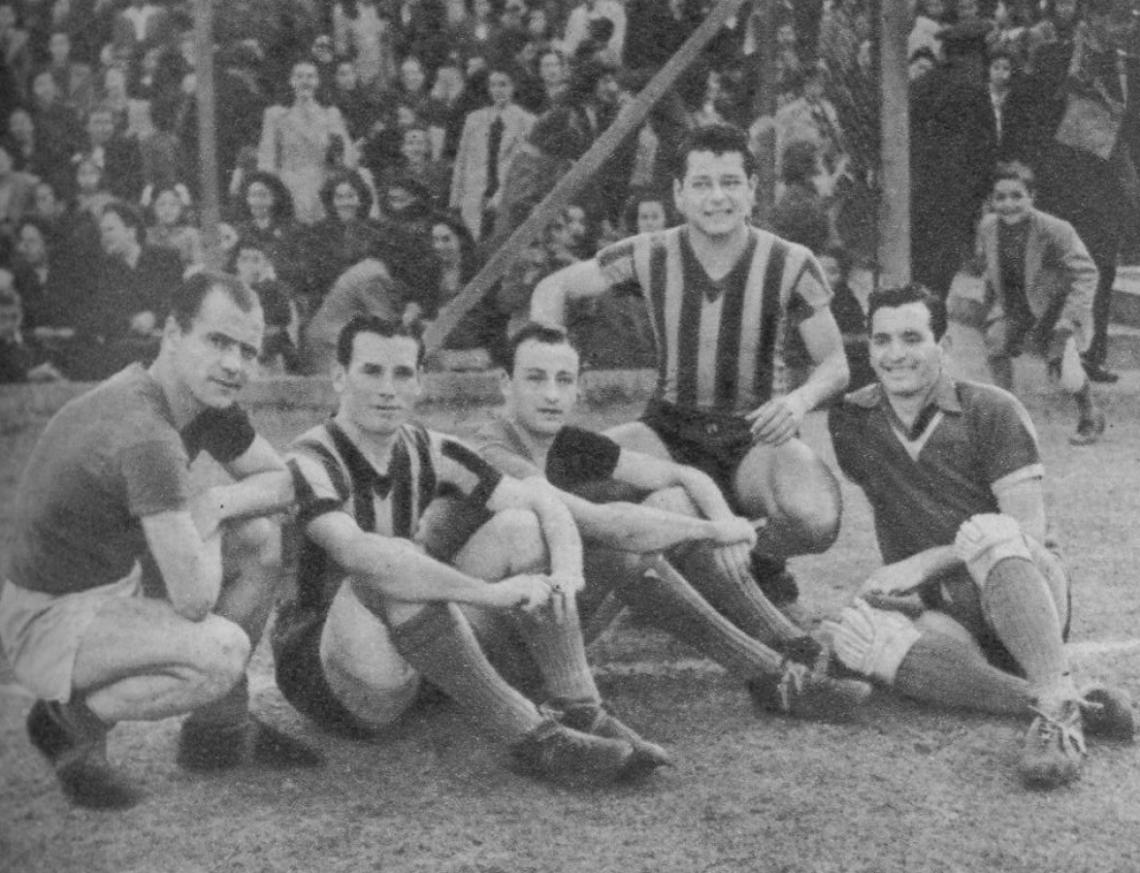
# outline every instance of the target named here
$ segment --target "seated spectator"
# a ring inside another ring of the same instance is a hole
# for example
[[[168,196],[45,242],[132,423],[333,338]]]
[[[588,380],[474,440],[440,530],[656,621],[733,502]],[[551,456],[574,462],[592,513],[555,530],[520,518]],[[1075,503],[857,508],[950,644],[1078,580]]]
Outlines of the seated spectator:
[[[400,150],[401,159],[398,165],[382,173],[382,178],[397,175],[415,182],[426,192],[428,206],[433,210],[440,208],[447,202],[451,175],[450,167],[443,162],[432,160],[430,138],[426,126],[414,125],[403,129]]]
[[[148,245],[166,247],[177,252],[184,269],[205,264],[201,235],[192,218],[192,205],[189,192],[184,184],[178,183],[169,187],[147,189],[143,197],[143,207],[149,207],[151,222],[147,227],[146,240]]]
[[[92,162],[101,169],[107,188],[114,197],[129,202],[138,202],[143,186],[143,163],[138,141],[135,137],[125,135],[117,131],[114,111],[110,106],[99,104],[89,114],[87,120],[87,143],[80,153],[81,157]]]
[[[0,140],[7,145],[15,170],[28,173],[39,178],[52,173],[54,169],[47,165],[37,139],[34,121],[30,112],[22,106],[18,106],[10,112],[7,120],[6,133]]]
[[[169,294],[181,283],[182,267],[177,253],[169,249],[143,244],[145,229],[141,214],[133,207],[116,200],[104,207],[99,223],[102,256],[94,266],[89,288],[90,300],[81,328],[92,344],[92,356],[84,376],[89,379],[105,378],[132,361],[147,360],[157,349],[158,315],[167,310]]]
[[[296,240],[300,229],[294,219],[294,208],[291,193],[275,174],[256,170],[244,177],[243,183],[234,202],[237,232],[243,239],[256,240],[276,264],[282,274],[291,274],[292,270],[284,269],[283,257],[291,263],[296,258],[288,258],[288,250]]]
[[[569,76],[569,64],[560,50],[551,46],[541,51],[535,59],[535,70],[532,75],[521,77],[519,84],[518,103],[531,113],[538,115],[551,109],[565,93]]]
[[[70,33],[65,30],[55,30],[51,33],[48,45],[49,57],[48,69],[55,81],[62,102],[81,115],[86,114],[94,104],[94,79],[91,67],[87,64],[75,61],[71,58],[72,45]]]
[[[53,180],[57,184],[68,184],[70,180],[70,162],[73,156],[83,148],[85,136],[80,116],[68,105],[62,102],[57,84],[50,71],[44,70],[35,74],[32,81],[31,115],[36,134],[36,140],[41,177]]]
[[[299,316],[290,287],[278,279],[271,259],[257,238],[239,239],[235,248],[231,271],[258,295],[265,321],[265,331],[259,356],[262,375],[276,375],[299,372]]]
[[[15,227],[26,214],[31,212],[33,205],[36,177],[15,169],[11,145],[5,140],[0,139],[0,245],[9,246],[14,236]]]
[[[823,250],[833,236],[825,203],[816,186],[816,179],[821,170],[817,144],[807,140],[796,140],[787,144],[782,155],[780,171],[783,191],[773,208],[770,218],[772,229],[779,236],[807,247],[817,254]]]
[[[330,178],[321,189],[321,200],[326,216],[304,232],[303,286],[299,290],[304,297],[308,313],[315,311],[338,277],[348,268],[373,254],[377,245],[378,230],[368,219],[373,195],[357,172],[344,172]]]
[[[12,272],[0,267],[0,384],[29,382],[52,381],[64,378],[54,365],[45,359],[41,351],[31,339],[26,337],[22,329],[23,313],[21,298],[14,290]]]
[[[405,234],[420,237],[426,239],[429,233],[431,217],[434,211],[431,206],[430,193],[419,181],[403,173],[394,173],[380,179],[378,191],[380,199],[380,217],[389,223],[400,227]]]
[[[54,184],[46,180],[41,180],[35,186],[31,216],[44,223],[46,232],[50,239],[57,241],[65,239],[70,233],[73,222],[73,217],[67,203],[59,194]]]
[[[446,313],[450,305],[475,275],[479,266],[475,243],[463,222],[454,214],[441,214],[434,217],[431,226],[431,246],[441,267],[438,284],[433,288],[423,285],[413,287],[414,296],[405,311],[405,316],[420,315],[428,324]],[[505,340],[507,315],[499,311],[492,297],[487,295],[469,311],[444,340],[440,361],[446,369],[487,369]],[[422,312],[416,313],[413,308],[418,305]]]
[[[408,55],[400,62],[397,80],[383,96],[383,101],[389,109],[400,104],[407,105],[420,120],[425,121],[428,114],[428,105],[430,98],[430,89],[424,65],[420,58],[414,55]]]
[[[47,224],[39,219],[28,216],[16,226],[15,258],[13,264],[15,287],[23,302],[24,326],[41,338],[48,336],[66,338],[74,335],[75,324],[84,317],[85,299],[75,294],[75,285],[55,262],[52,243]]]

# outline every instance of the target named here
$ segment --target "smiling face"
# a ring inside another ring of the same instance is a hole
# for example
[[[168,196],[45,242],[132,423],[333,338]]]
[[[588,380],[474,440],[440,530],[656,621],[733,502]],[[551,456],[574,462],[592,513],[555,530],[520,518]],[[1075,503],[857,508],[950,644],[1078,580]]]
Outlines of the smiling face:
[[[509,75],[503,72],[492,72],[488,80],[488,88],[493,105],[499,109],[506,107],[510,102],[513,96],[513,83]]]
[[[563,426],[576,405],[578,393],[579,355],[569,343],[552,344],[529,338],[516,349],[513,372],[502,377],[502,388],[510,418],[525,431],[536,436],[552,436]]]
[[[164,329],[164,352],[171,356],[174,375],[181,389],[201,408],[226,408],[233,404],[252,373],[261,346],[264,330],[262,309],[256,305],[247,313],[225,291],[216,287],[206,293],[197,314],[185,329],[173,318],[169,318]]]
[[[156,220],[159,225],[165,227],[173,227],[178,224],[182,216],[183,205],[177,194],[173,191],[168,189],[161,192],[155,200],[154,205],[154,211]]]
[[[935,337],[931,324],[931,312],[924,303],[911,302],[895,307],[883,307],[875,310],[870,327],[870,364],[889,397],[908,398],[925,395],[938,380],[942,371],[943,348]]]
[[[993,207],[1001,222],[1008,224],[1016,224],[1027,218],[1033,207],[1034,199],[1025,182],[1017,179],[1000,179],[995,183],[992,198]]]
[[[319,76],[316,66],[307,62],[302,62],[294,65],[290,80],[291,87],[296,98],[303,99],[310,99],[315,95],[319,82]]]
[[[43,235],[38,227],[32,224],[26,224],[21,227],[18,235],[16,245],[16,252],[24,262],[34,267],[38,267],[44,264],[47,258],[47,251],[46,242]]]
[[[744,156],[738,152],[713,153],[708,151],[695,151],[688,154],[684,179],[674,182],[675,206],[693,230],[710,238],[725,238],[742,230],[752,210],[757,178],[747,175],[744,166]]]
[[[997,57],[989,64],[989,81],[992,87],[999,90],[1003,90],[1009,85],[1012,74],[1012,64],[1009,58],[1005,57]]]
[[[347,367],[337,365],[334,372],[333,385],[340,399],[337,417],[348,421],[363,431],[380,436],[389,436],[410,419],[422,389],[418,364],[419,345],[413,338],[402,336],[387,337],[366,331],[358,334],[353,339],[352,354]]]
[[[101,216],[99,223],[101,245],[105,253],[110,256],[126,257],[139,246],[139,242],[136,230],[125,222],[116,212],[108,211]]]
[[[442,264],[446,267],[458,266],[461,259],[461,242],[459,237],[450,225],[440,222],[433,225],[431,232],[431,240],[432,248]]]
[[[636,220],[638,233],[645,233],[665,230],[667,223],[667,215],[665,205],[659,200],[643,200],[638,204]]]
[[[351,221],[357,218],[360,208],[360,195],[351,183],[347,182],[338,183],[333,192],[332,201],[335,213],[338,219],[343,222]]]

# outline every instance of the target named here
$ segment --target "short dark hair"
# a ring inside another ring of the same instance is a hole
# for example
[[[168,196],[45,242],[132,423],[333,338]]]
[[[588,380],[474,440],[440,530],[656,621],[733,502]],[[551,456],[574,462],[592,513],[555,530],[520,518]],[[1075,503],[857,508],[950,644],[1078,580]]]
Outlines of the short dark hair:
[[[936,340],[941,340],[947,328],[945,306],[942,300],[935,295],[925,286],[919,283],[913,282],[905,285],[886,288],[874,291],[869,296],[868,304],[867,323],[871,325],[875,312],[881,308],[894,308],[913,303],[920,303],[928,309],[932,331]]]
[[[689,155],[695,152],[707,151],[715,155],[734,153],[741,153],[745,174],[752,177],[756,171],[756,160],[750,149],[747,134],[738,126],[727,124],[716,124],[693,129],[684,135],[677,150],[674,171],[674,178],[679,181],[683,180],[687,171]]]
[[[513,375],[516,356],[518,348],[524,343],[532,340],[539,343],[550,345],[569,345],[576,350],[566,330],[562,327],[545,323],[531,321],[526,323],[513,333],[503,353],[500,363],[509,375]]]
[[[372,333],[385,338],[404,337],[412,339],[417,344],[417,366],[422,366],[425,353],[423,341],[418,333],[398,319],[390,319],[375,315],[356,315],[343,327],[338,335],[336,349],[336,360],[343,367],[348,368],[352,359],[355,338],[362,333]]]
[[[195,318],[199,313],[204,300],[211,291],[216,289],[226,294],[238,307],[241,311],[248,313],[261,305],[255,292],[249,288],[239,279],[224,273],[204,270],[190,275],[178,286],[172,295],[169,314],[184,332],[189,330]]]
[[[656,202],[662,205],[666,218],[666,225],[670,227],[676,224],[677,218],[672,195],[668,190],[648,187],[633,188],[623,207],[622,216],[629,234],[636,233],[638,214],[641,204],[648,202]]]
[[[786,184],[809,183],[816,176],[818,165],[818,147],[813,141],[805,139],[797,139],[788,143],[784,148],[781,158],[781,177]]]
[[[116,215],[125,226],[134,230],[137,240],[141,245],[145,240],[145,223],[141,211],[129,203],[119,200],[113,200],[105,205],[100,213],[101,217],[110,214]]]
[[[999,162],[994,171],[992,179],[992,186],[996,186],[998,181],[1007,180],[1019,181],[1024,185],[1030,194],[1034,194],[1036,190],[1036,178],[1032,169],[1027,165],[1018,161]]]

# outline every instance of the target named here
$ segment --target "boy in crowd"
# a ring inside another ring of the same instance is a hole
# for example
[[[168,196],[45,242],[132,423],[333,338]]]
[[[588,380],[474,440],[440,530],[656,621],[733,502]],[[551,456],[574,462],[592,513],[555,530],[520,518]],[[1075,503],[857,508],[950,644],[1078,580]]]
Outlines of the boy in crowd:
[[[984,216],[978,228],[977,248],[984,270],[986,301],[985,339],[988,359],[996,384],[1007,390],[1013,390],[1013,359],[1027,349],[1045,357],[1050,375],[1074,395],[1078,411],[1078,426],[1070,441],[1073,445],[1087,445],[1097,442],[1105,430],[1105,417],[1092,396],[1090,382],[1074,352],[1087,352],[1091,338],[1093,300],[1098,282],[1098,270],[1080,237],[1070,223],[1034,208],[1035,180],[1031,169],[1016,161],[997,166],[992,193],[993,212]],[[1066,347],[1074,345],[1066,359]]]

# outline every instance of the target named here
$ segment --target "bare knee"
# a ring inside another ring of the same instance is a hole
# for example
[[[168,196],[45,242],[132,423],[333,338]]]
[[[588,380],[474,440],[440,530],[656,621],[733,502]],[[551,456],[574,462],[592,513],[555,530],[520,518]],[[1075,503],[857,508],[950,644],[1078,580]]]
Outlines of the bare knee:
[[[643,505],[661,510],[689,516],[699,516],[700,512],[684,488],[676,486],[654,492],[644,499]]]
[[[279,574],[283,566],[282,532],[279,524],[268,518],[253,518],[229,524],[225,532],[223,552],[228,576],[237,575],[244,570],[257,569],[263,574]]]
[[[204,699],[216,699],[230,690],[244,675],[251,653],[250,637],[235,623],[216,615],[210,615],[202,624],[190,660],[195,673],[199,692]]]
[[[520,509],[509,509],[497,513],[487,524],[494,535],[494,540],[503,550],[512,573],[545,570],[549,564],[545,540],[539,520],[532,511]]]
[[[822,461],[812,456],[810,463],[797,465],[798,469],[780,474],[775,491],[776,505],[771,517],[779,518],[789,554],[821,553],[830,548],[838,537],[842,512],[842,502],[838,484],[834,476]]]

